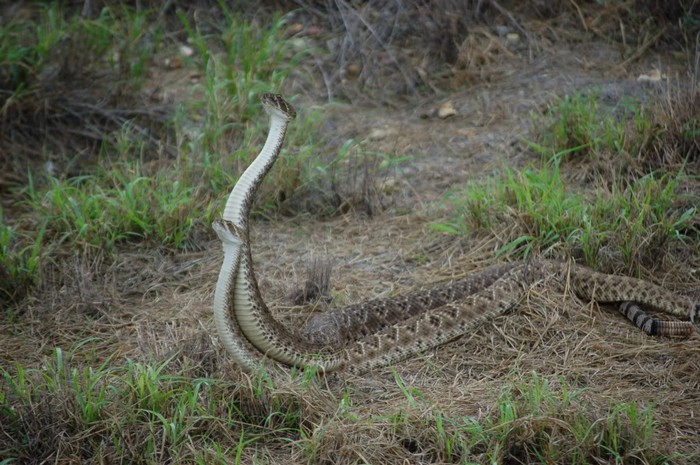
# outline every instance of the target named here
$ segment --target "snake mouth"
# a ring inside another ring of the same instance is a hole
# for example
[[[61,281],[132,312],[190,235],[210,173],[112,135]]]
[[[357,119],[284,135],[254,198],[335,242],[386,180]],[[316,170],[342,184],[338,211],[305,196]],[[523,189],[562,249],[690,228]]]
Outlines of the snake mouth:
[[[237,233],[235,227],[232,223],[221,218],[217,218],[212,222],[212,227],[215,232],[220,240],[224,243],[230,244],[236,246],[241,247],[243,244],[240,233]]]

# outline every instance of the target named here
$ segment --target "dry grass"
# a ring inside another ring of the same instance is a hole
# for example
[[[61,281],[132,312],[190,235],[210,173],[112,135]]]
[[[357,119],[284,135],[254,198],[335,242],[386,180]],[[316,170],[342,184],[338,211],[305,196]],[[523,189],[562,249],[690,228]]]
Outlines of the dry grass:
[[[329,299],[330,276],[332,267],[330,263],[321,261],[317,258],[310,263],[307,269],[306,278],[301,288],[291,292],[289,297],[292,303],[296,305],[310,304],[322,299],[327,300]]]
[[[158,153],[159,139],[168,135],[164,122],[173,114],[173,107],[144,100],[139,93],[137,67],[147,67],[143,54],[158,46],[148,34],[156,31],[142,31],[130,36],[130,31],[96,31],[100,27],[107,29],[113,25],[106,21],[101,24],[87,20],[68,26],[57,12],[63,10],[47,5],[32,5],[21,1],[1,8],[0,13],[4,18],[2,68],[0,72],[0,101],[3,107],[0,122],[0,148],[5,154],[0,161],[0,167],[7,176],[0,180],[0,188],[23,184],[29,170],[74,175],[85,172],[93,165],[97,154],[105,154],[104,150],[128,122],[136,134],[143,138],[148,152]],[[110,34],[120,38],[120,44],[107,42],[103,36]],[[44,21],[41,27],[34,28],[33,21]],[[111,60],[115,60],[113,72],[108,72]],[[13,41],[22,44],[23,48],[13,48]],[[75,48],[84,44],[81,53],[75,53]],[[169,156],[174,153],[165,148]]]
[[[695,56],[696,63],[693,74],[694,78],[689,84],[689,89],[671,85],[665,100],[660,104],[654,106],[651,117],[652,129],[647,139],[640,146],[639,157],[643,166],[648,170],[664,169],[668,170],[677,169],[681,167],[689,173],[696,175],[700,174],[700,123],[697,116],[700,111],[700,88],[696,79],[700,74],[700,49]]]
[[[12,360],[3,359],[2,368],[12,371],[15,362],[25,366],[51,366],[53,347],[75,347],[71,367],[98,366],[106,360],[115,370],[124,358],[163,367],[163,374],[184,379],[224,379],[202,394],[200,401],[218,406],[227,398],[236,414],[222,412],[198,421],[198,426],[189,433],[194,445],[209,461],[217,457],[212,443],[233,448],[242,435],[252,441],[241,453],[244,463],[265,456],[272,463],[486,463],[493,459],[503,463],[538,463],[537,453],[549,444],[556,449],[557,464],[572,460],[572,451],[578,451],[586,461],[611,460],[621,452],[625,463],[654,463],[661,456],[681,455],[673,463],[692,463],[699,442],[697,337],[682,341],[647,338],[609,307],[589,305],[545,287],[534,289],[512,314],[497,319],[474,331],[471,335],[395,367],[376,370],[369,377],[329,377],[308,383],[287,372],[275,373],[269,381],[249,377],[228,362],[228,358],[211,336],[210,303],[214,276],[218,270],[217,243],[212,243],[207,252],[187,257],[123,254],[115,265],[76,262],[53,297],[41,297],[54,305],[42,309],[42,301],[33,306],[33,318],[4,326],[1,353],[12,354]],[[336,303],[388,295],[475,271],[488,265],[491,243],[474,243],[465,249],[424,244],[425,230],[414,226],[426,223],[426,217],[414,214],[379,220],[353,220],[350,216],[326,222],[323,228],[294,220],[280,223],[256,223],[254,231],[256,266],[266,300],[275,308],[277,316],[292,325],[302,324],[309,312],[290,303],[289,292],[305,279],[306,269],[294,267],[321,255],[337,264],[330,292]],[[37,439],[31,449],[39,457],[86,457],[110,430],[109,422],[126,421],[121,410],[129,405],[129,399],[114,402],[93,430],[79,428],[75,418],[77,406],[65,403],[66,391],[58,390],[20,413],[24,424],[2,422],[7,431],[26,431]],[[604,450],[609,412],[625,402],[641,409],[652,408],[653,434],[647,441],[628,412],[618,416],[617,439],[625,444],[615,452]],[[106,286],[116,298],[99,313],[80,311],[86,300],[75,289]],[[128,444],[155,439],[170,444],[161,433],[149,431],[144,424],[131,426]],[[175,449],[179,462],[199,455],[188,455],[181,450],[164,447],[155,451],[153,457],[158,464],[173,459]],[[587,419],[593,426],[585,441],[575,435],[578,422]],[[518,414],[504,423],[502,409],[510,405]],[[669,274],[664,280],[667,286],[684,281]],[[677,289],[697,289],[698,282],[687,282]],[[139,279],[133,279],[133,263],[139,263]],[[205,431],[211,442],[204,442],[197,431]],[[148,460],[142,455],[126,455],[136,461]],[[538,401],[536,392],[546,390]],[[118,454],[107,447],[105,454]]]
[[[534,288],[517,308],[451,343],[411,360],[361,376],[315,376],[287,370],[249,376],[232,364],[214,336],[210,307],[220,260],[219,243],[200,236],[201,251],[186,253],[132,243],[117,245],[113,256],[58,250],[44,268],[41,286],[13,312],[3,310],[0,320],[0,460],[16,456],[21,463],[397,463],[697,463],[700,448],[699,337],[681,341],[646,337],[610,307],[586,303],[543,286]],[[376,208],[378,181],[352,168],[358,198],[342,216],[256,219],[253,226],[254,254],[261,290],[277,317],[295,329],[302,326],[311,312],[366,299],[389,296],[478,271],[508,257],[496,257],[503,237],[517,226],[509,220],[497,225],[491,235],[458,239],[433,234],[427,225],[444,219],[446,208],[438,199],[450,186],[498,168],[502,146],[491,144],[492,131],[507,132],[515,141],[522,130],[513,119],[526,120],[517,90],[531,89],[516,78],[500,88],[494,82],[459,96],[463,100],[491,92],[507,102],[485,95],[479,118],[423,122],[404,113],[400,118],[359,111],[335,116],[341,136],[363,138],[371,129],[401,118],[399,135],[371,142],[392,154],[427,152],[431,155],[395,172],[391,209]],[[670,172],[686,162],[687,172],[697,174],[697,135],[693,135],[697,100],[671,97],[654,117],[658,129],[639,155],[651,167],[666,166]],[[502,49],[499,40],[481,24],[459,49],[462,27],[472,19],[460,17],[448,24],[443,53],[463,53],[464,82],[478,82],[478,65],[514,69],[499,78],[517,77],[522,50]],[[644,279],[699,297],[697,231],[688,230],[687,247],[666,251],[653,265],[639,270]],[[377,41],[362,20],[380,20],[377,2],[366,2],[357,15],[349,3],[339,2],[344,17],[327,18],[358,45]],[[366,85],[387,75],[371,64],[382,58],[380,43],[356,51],[346,43],[338,70],[361,58]],[[574,2],[533,2],[534,16],[579,21]],[[93,419],[87,422],[82,395],[104,389],[105,397]],[[429,13],[437,23],[447,12],[408,4],[399,14]],[[402,44],[403,31],[390,28],[381,31],[383,46]],[[698,196],[697,179],[690,178],[684,192]],[[22,372],[28,381],[23,389],[14,389]],[[593,3],[583,5],[584,18],[591,18]],[[329,298],[306,303],[316,291]],[[491,8],[487,13],[502,21],[509,19]],[[409,89],[408,80],[397,80],[399,89]],[[466,138],[475,145],[449,145]],[[371,206],[365,216],[362,198]],[[530,17],[516,16],[524,26]],[[602,10],[609,14],[617,3]]]
[[[359,3],[347,1],[320,2],[294,0],[302,9],[292,18],[312,28],[307,34],[320,38],[318,44],[328,57],[316,56],[314,65],[320,69],[328,101],[344,97],[356,103],[381,102],[388,106],[396,106],[396,95],[430,93],[486,81],[500,81],[510,73],[508,62],[514,58],[532,60],[543,51],[556,47],[560,41],[583,42],[594,39],[614,44],[622,59],[615,65],[620,72],[632,69],[649,50],[667,46],[693,50],[695,34],[699,31],[696,6],[693,2],[644,0],[621,2],[571,1],[535,1],[505,6],[496,1],[466,1],[444,0],[429,5],[419,1],[363,2]]]

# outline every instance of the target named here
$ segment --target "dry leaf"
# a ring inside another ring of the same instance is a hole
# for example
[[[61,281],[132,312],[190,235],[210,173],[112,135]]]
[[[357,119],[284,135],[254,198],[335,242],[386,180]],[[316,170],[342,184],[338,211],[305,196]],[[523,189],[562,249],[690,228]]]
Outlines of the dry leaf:
[[[396,128],[390,127],[386,127],[382,128],[376,128],[372,129],[368,136],[368,139],[373,140],[380,140],[390,136],[396,135],[398,131]]]
[[[440,105],[437,112],[438,118],[445,119],[451,116],[457,115],[458,113],[452,101],[447,101]]]
[[[657,69],[653,69],[647,74],[641,74],[637,79],[638,82],[644,82],[655,83],[659,82],[663,79],[666,79],[666,75],[661,73],[661,71]]]

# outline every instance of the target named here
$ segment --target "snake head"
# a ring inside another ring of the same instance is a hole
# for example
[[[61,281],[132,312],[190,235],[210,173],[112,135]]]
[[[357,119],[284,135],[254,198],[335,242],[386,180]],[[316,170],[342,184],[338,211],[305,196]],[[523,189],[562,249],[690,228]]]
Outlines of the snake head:
[[[260,96],[261,102],[265,110],[268,114],[272,115],[273,113],[289,121],[296,117],[296,111],[292,105],[283,98],[280,94],[272,93],[262,93]]]
[[[242,246],[243,241],[237,227],[233,223],[222,218],[217,218],[212,222],[212,227],[221,241],[225,244],[231,244],[237,246]]]

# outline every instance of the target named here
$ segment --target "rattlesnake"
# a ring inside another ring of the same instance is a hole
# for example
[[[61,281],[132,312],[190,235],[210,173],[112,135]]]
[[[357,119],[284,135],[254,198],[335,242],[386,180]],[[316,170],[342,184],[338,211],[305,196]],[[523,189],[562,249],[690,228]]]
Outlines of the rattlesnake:
[[[217,284],[214,301],[214,317],[221,341],[237,363],[249,371],[258,369],[265,357],[293,366],[314,366],[324,371],[345,370],[357,373],[401,360],[449,341],[469,331],[483,321],[503,313],[518,304],[532,284],[539,282],[553,283],[572,290],[579,298],[601,302],[622,302],[621,311],[639,327],[649,334],[667,335],[688,335],[694,331],[700,308],[688,298],[635,278],[603,274],[574,263],[550,261],[517,262],[496,266],[464,279],[403,296],[374,300],[351,306],[312,319],[306,329],[297,335],[275,320],[261,298],[253,268],[249,239],[248,216],[257,189],[279,154],[288,123],[296,114],[292,106],[277,94],[262,94],[263,106],[270,116],[270,129],[262,151],[240,178],[230,195],[221,220],[214,221],[213,226],[223,244],[224,259]],[[691,321],[669,321],[650,318],[633,302],[638,302]]]

